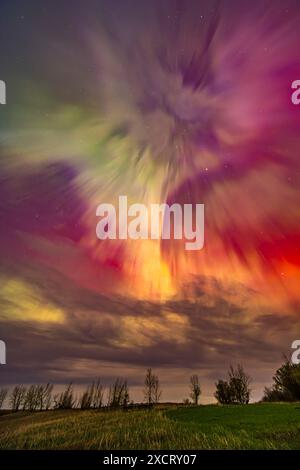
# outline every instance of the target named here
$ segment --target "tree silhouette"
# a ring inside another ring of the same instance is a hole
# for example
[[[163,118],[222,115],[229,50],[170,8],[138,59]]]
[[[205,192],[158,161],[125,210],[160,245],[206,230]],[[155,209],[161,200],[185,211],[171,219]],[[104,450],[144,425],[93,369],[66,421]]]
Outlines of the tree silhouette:
[[[195,405],[198,405],[198,401],[201,393],[201,389],[198,375],[195,374],[190,377],[190,387],[191,391],[190,396],[192,400]]]

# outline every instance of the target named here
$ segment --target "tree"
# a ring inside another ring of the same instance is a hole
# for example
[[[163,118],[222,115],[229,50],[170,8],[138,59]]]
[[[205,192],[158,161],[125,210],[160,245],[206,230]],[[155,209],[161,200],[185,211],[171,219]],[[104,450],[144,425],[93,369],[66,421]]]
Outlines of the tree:
[[[87,387],[88,388],[84,391],[79,400],[79,405],[81,409],[88,409],[92,407],[93,398],[94,394],[94,382],[91,386]]]
[[[121,406],[125,407],[128,405],[129,401],[129,392],[128,388],[127,381],[121,378],[117,378],[114,383],[110,386],[108,400],[108,406],[113,407],[121,407]]]
[[[249,402],[251,390],[250,389],[251,377],[244,372],[243,366],[239,364],[235,370],[232,365],[230,366],[229,373],[229,384],[233,399],[233,403],[242,404],[248,404]]]
[[[44,410],[43,409],[47,410],[51,407],[52,403],[52,400],[53,384],[48,384],[40,386],[38,397],[39,399],[39,406],[40,410]]]
[[[192,400],[195,405],[198,405],[198,401],[201,393],[200,382],[199,384],[199,379],[198,375],[195,374],[190,377],[190,387],[191,391],[190,396]]]
[[[161,396],[162,392],[160,388],[160,385],[158,376],[155,375],[154,378],[154,402],[155,404],[159,403]]]
[[[231,402],[231,394],[230,387],[228,382],[223,380],[219,380],[216,385],[216,389],[215,396],[218,402],[222,404],[230,404]]]
[[[26,387],[20,386],[15,386],[12,391],[9,398],[10,400],[10,404],[13,411],[17,412],[21,408],[24,403],[24,402],[26,395]]]
[[[296,401],[300,400],[300,364],[293,364],[289,358],[285,357],[285,361],[282,365],[276,372],[273,378],[274,383],[271,388],[265,388],[263,399],[263,401]]]
[[[103,399],[104,389],[101,383],[99,378],[97,382],[93,382],[91,386],[87,387],[88,388],[84,391],[79,400],[79,405],[82,410],[85,410],[91,408],[98,409],[102,407],[103,403]]]
[[[273,402],[290,401],[287,397],[282,391],[278,390],[274,387],[265,387],[262,401],[267,402]]]
[[[8,393],[8,389],[3,388],[1,389],[0,390],[0,410],[1,410],[4,403],[7,395]]]
[[[190,405],[191,403],[189,399],[190,398],[184,398],[183,400],[183,404],[186,405]]]
[[[153,369],[149,368],[146,373],[144,389],[144,393],[145,401],[150,405],[160,402],[159,401],[162,393],[160,387],[159,379],[157,375],[153,374],[152,370]]]
[[[84,391],[79,400],[79,405],[81,409],[90,409],[88,408],[98,409],[102,407],[104,390],[99,379],[96,383],[94,382]]]
[[[95,385],[94,389],[94,393],[92,407],[96,409],[100,409],[101,408],[103,404],[104,388],[101,384],[101,383],[99,378]]]
[[[145,400],[149,405],[153,403],[154,401],[154,394],[153,390],[154,386],[154,377],[152,373],[152,369],[150,368],[148,368],[146,374],[145,381],[144,394]]]
[[[39,386],[37,385],[31,385],[27,390],[23,402],[23,410],[34,411],[38,408],[39,402],[38,396],[39,392]]]
[[[75,406],[75,402],[72,383],[71,383],[66,387],[65,391],[57,395],[55,395],[54,400],[54,408],[59,409],[71,409]]]
[[[246,374],[242,366],[239,364],[235,370],[231,365],[228,372],[228,381],[219,380],[216,385],[216,389],[215,396],[219,403],[226,404],[248,404],[249,402],[251,392],[250,387],[251,380],[250,376]]]

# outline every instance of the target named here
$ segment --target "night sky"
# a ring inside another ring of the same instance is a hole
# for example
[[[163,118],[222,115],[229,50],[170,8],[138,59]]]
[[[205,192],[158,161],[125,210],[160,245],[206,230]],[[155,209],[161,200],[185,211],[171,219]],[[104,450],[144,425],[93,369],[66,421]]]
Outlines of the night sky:
[[[189,375],[199,373],[203,391],[202,402],[212,402],[215,380],[223,378],[228,365],[242,363],[253,378],[254,400],[261,397],[264,386],[270,384],[273,373],[300,334],[300,107],[291,103],[291,83],[300,77],[300,5],[298,1],[211,1],[174,0],[0,1],[0,79],[6,82],[8,103],[0,108],[0,337],[7,344],[7,365],[0,367],[0,383],[6,385],[51,382],[60,386],[70,381],[80,386],[100,376],[105,385],[120,375],[128,378],[133,398],[140,400],[145,368],[152,367],[161,379],[164,400],[181,400],[187,396]],[[119,195],[127,195],[129,203],[205,203],[205,247],[198,251],[185,251],[183,241],[149,240],[99,240],[96,236],[96,207],[103,202],[117,205]]]

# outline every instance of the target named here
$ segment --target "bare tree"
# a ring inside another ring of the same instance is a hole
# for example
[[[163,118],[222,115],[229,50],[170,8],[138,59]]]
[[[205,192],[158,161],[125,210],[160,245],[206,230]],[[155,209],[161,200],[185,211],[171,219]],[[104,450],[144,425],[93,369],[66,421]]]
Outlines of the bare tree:
[[[159,380],[157,375],[153,374],[152,370],[153,369],[149,368],[146,373],[144,389],[144,394],[145,400],[149,405],[160,402],[159,401],[161,396],[161,392]]]
[[[159,403],[161,396],[162,392],[160,388],[160,385],[159,381],[158,376],[155,375],[154,378],[154,403]]]
[[[10,395],[10,404],[13,411],[20,411],[18,410],[23,406],[26,395],[26,387],[20,386],[15,386],[12,391]]]
[[[101,408],[103,404],[104,388],[101,383],[99,378],[94,387],[94,393],[92,407],[96,409],[97,409]]]
[[[87,409],[92,408],[93,403],[94,399],[95,387],[93,382],[91,386],[88,386],[79,399],[79,407],[82,409]]]
[[[32,385],[27,389],[23,402],[23,410],[34,411],[38,408],[39,400],[38,402],[39,386],[37,385]]]
[[[89,408],[97,409],[101,408],[103,404],[104,388],[101,383],[99,378],[97,382],[93,382],[90,387],[89,385],[87,388],[82,394],[79,399],[79,407],[82,409],[91,409]]]
[[[45,385],[47,386],[44,386],[42,396],[40,400],[40,403],[41,409],[49,410],[50,407],[51,409],[52,401],[53,384],[48,384]]]
[[[114,407],[127,406],[129,402],[129,392],[128,388],[127,381],[121,378],[117,378],[114,383],[110,386],[108,400],[108,406]]]
[[[66,388],[64,392],[61,393],[54,396],[54,408],[59,409],[72,409],[75,405],[75,400],[73,390],[73,386],[71,382]]]
[[[144,394],[145,400],[150,406],[153,402],[153,377],[152,370],[153,369],[149,368],[146,373],[144,389]]]
[[[38,407],[40,411],[44,410],[48,410],[51,407],[52,403],[52,397],[53,385],[48,383],[45,385],[39,385],[37,389],[37,397]]]
[[[8,393],[8,389],[6,389],[2,388],[1,390],[0,388],[0,410],[1,410],[4,403],[7,395]]]
[[[190,387],[191,391],[190,396],[193,401],[194,405],[198,405],[198,401],[201,393],[201,389],[198,375],[195,374],[190,377]]]

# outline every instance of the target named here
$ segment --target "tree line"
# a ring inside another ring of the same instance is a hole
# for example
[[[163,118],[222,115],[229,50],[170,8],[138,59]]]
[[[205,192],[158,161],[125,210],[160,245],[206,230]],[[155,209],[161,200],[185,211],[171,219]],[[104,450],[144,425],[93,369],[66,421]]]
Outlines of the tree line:
[[[108,387],[106,400],[104,399],[105,395],[105,388],[99,379],[90,385],[81,393],[79,397],[75,396],[74,388],[72,383],[68,384],[62,392],[53,394],[54,385],[50,384],[42,385],[31,385],[28,387],[21,385],[17,385],[10,391],[6,388],[0,388],[0,408],[1,410],[6,400],[13,411],[40,411],[52,409],[71,409],[76,408],[84,410],[91,409],[100,409],[104,407],[111,408],[125,408],[135,403],[130,398],[127,380],[123,378],[118,378]],[[149,406],[159,403],[161,395],[161,389],[158,376],[149,368],[146,373],[144,384],[144,402]]]
[[[53,409],[68,409],[77,408],[82,410],[108,408],[126,408],[135,405],[130,396],[127,380],[123,378],[117,378],[108,388],[105,401],[105,389],[100,380],[95,381],[82,392],[79,397],[75,396],[73,384],[68,384],[64,390],[57,394],[53,393],[54,386],[52,384],[23,386],[17,385],[10,391],[6,388],[0,388],[0,410],[6,400],[13,411],[39,411]],[[273,386],[265,388],[262,401],[266,402],[277,401],[300,401],[300,365],[293,364],[289,359],[285,358],[285,362],[276,372],[273,378]],[[250,385],[252,380],[241,364],[229,367],[227,380],[219,380],[216,384],[215,397],[220,404],[249,404],[251,393]],[[159,403],[162,392],[158,376],[149,368],[146,372],[143,391],[144,397],[144,404],[149,407]],[[195,374],[190,377],[189,385],[190,391],[189,398],[184,399],[183,404],[198,405],[201,392],[199,376]]]

